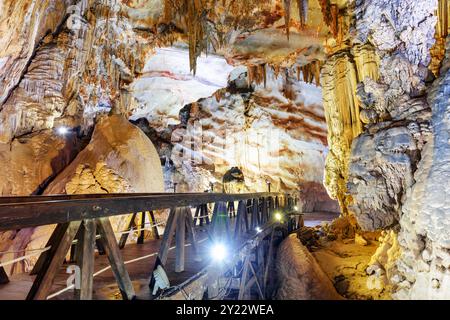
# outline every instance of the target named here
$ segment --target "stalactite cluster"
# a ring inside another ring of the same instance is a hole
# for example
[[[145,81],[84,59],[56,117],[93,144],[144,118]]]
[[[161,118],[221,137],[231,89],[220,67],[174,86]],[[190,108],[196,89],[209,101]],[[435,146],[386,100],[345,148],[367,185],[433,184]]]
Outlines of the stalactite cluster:
[[[329,27],[331,32],[335,38],[337,38],[339,34],[339,28],[340,30],[339,21],[339,9],[337,5],[335,4],[331,4],[331,0],[319,0],[319,3],[321,7],[323,18],[323,20],[328,27]]]
[[[322,66],[322,62],[318,60],[314,60],[307,64],[301,66],[299,65],[294,68],[297,74],[297,81],[302,81],[310,84],[314,83],[316,86],[320,86],[320,71]],[[265,64],[253,65],[247,65],[247,75],[248,87],[252,84],[257,84],[255,85],[264,84],[266,87],[267,77],[267,69],[268,65],[264,63]],[[269,66],[277,79],[280,74],[281,70],[286,70],[277,66]]]
[[[306,26],[307,15],[308,9],[308,1],[310,0],[297,0],[296,2],[298,9],[300,27],[302,28]],[[283,0],[284,10],[285,27],[286,31],[287,38],[289,39],[290,33],[291,10],[291,0]]]
[[[196,61],[202,52],[207,52],[210,44],[222,45],[227,32],[233,29],[246,28],[254,27],[255,22],[257,18],[253,16],[256,11],[260,9],[266,9],[271,2],[267,0],[250,0],[246,1],[226,0],[164,0],[164,17],[163,21],[166,25],[175,22],[186,29],[190,55],[190,64],[191,70],[195,75],[196,69]]]
[[[316,86],[320,86],[320,71],[322,66],[322,62],[318,60],[314,60],[308,64],[301,66],[297,66],[297,80],[300,81],[300,74],[304,75],[303,76],[303,81],[307,83],[315,83]]]

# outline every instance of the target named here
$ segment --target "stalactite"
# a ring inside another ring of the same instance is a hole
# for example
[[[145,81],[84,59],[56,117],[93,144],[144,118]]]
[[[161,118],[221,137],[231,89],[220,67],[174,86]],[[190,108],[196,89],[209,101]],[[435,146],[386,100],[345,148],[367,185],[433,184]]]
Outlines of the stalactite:
[[[435,76],[439,76],[439,72],[442,61],[445,55],[445,46],[446,38],[448,34],[448,0],[439,0],[438,5],[438,9],[436,14],[438,18],[438,21],[436,25],[435,40],[435,44],[430,50],[431,58],[431,62],[429,68]]]
[[[252,84],[260,85],[259,84],[263,83],[265,88],[266,86],[267,81],[266,68],[266,64],[262,64],[258,65],[247,65],[247,78],[249,88]]]
[[[300,23],[301,27],[303,28],[306,24],[308,9],[308,1],[310,0],[297,0],[297,6],[299,11],[299,15]]]
[[[291,1],[289,0],[283,0],[284,2],[284,10],[285,26],[286,30],[287,38],[289,41],[290,33],[290,13]]]
[[[224,14],[228,17],[232,17],[232,23],[227,26],[237,28],[241,25],[245,25],[248,21],[249,16],[253,15],[256,8],[266,8],[270,5],[270,1],[264,0],[248,0],[244,1],[228,0],[216,1],[218,0],[164,0],[164,5],[163,22],[168,25],[177,20],[182,24],[186,25],[190,57],[190,66],[191,70],[195,75],[196,69],[196,61],[202,52],[206,52],[210,41],[210,37],[207,23],[208,19],[219,20],[219,16]],[[284,0],[290,2],[291,0]]]
[[[319,0],[323,17],[325,24],[329,27],[332,34],[336,39],[339,35],[339,9],[337,5],[335,4],[331,4],[330,0]]]

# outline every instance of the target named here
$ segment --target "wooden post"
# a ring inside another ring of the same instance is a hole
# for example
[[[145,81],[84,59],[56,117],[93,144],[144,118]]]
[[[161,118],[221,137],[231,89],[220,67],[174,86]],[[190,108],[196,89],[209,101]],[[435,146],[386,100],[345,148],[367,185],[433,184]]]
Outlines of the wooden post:
[[[229,201],[227,205],[227,210],[230,218],[235,217],[236,215],[235,207],[234,205],[234,201]]]
[[[137,244],[142,244],[144,243],[145,229],[146,218],[144,210],[143,212],[140,212],[141,216],[140,230],[139,235],[137,242]]]
[[[119,248],[122,249],[124,248],[127,240],[129,236],[129,233],[135,225],[135,221],[137,213],[133,213],[130,218],[128,225],[125,231],[127,231],[127,232],[122,234],[119,243]]]
[[[106,217],[97,219],[97,226],[99,230],[101,237],[101,241],[103,245],[109,261],[116,280],[122,295],[123,299],[128,300],[132,300],[135,296],[135,292],[130,278],[123,261],[110,221],[108,217]]]
[[[238,300],[243,300],[244,297],[247,290],[247,278],[250,260],[249,262],[249,256],[247,256],[244,260],[243,265],[243,269],[241,277],[240,287],[239,289]]]
[[[57,246],[63,237],[66,231],[67,231],[68,223],[66,224],[58,224],[52,233],[45,247],[49,247]],[[36,263],[33,268],[29,274],[34,275],[38,274],[44,264],[48,259],[50,254],[50,250],[49,250],[40,254],[40,255]]]
[[[196,205],[196,208],[194,216],[194,223],[197,224],[197,221],[201,227],[202,224],[202,220],[200,218],[202,209],[202,205],[198,205],[197,207]]]
[[[76,297],[81,300],[92,300],[93,284],[94,262],[95,256],[96,224],[94,219],[85,219],[81,226],[77,245],[76,260],[77,264],[80,268],[81,285],[80,288],[75,290]]]
[[[185,241],[186,219],[186,208],[181,208],[183,209],[179,210],[176,218],[177,219],[176,226],[176,255],[175,268],[175,272],[180,272],[184,271],[185,253]]]
[[[267,204],[268,206],[267,199],[268,198],[262,198],[262,208],[261,212],[262,218],[262,222],[263,224],[267,222],[269,219],[268,209]]]
[[[171,209],[166,224],[161,244],[159,251],[158,256],[162,264],[164,265],[166,264],[169,250],[175,231],[176,227],[176,217],[178,213],[177,212],[181,209],[175,208],[177,209]]]
[[[238,205],[236,222],[235,224],[235,228],[234,237],[236,241],[239,241],[243,234],[248,231],[248,223],[246,207],[244,201],[239,201]]]
[[[230,241],[229,224],[229,218],[227,212],[227,207],[225,202],[217,202],[215,204],[211,228],[211,236],[216,239]]]
[[[267,285],[269,274],[269,269],[272,263],[273,253],[274,247],[273,249],[274,243],[275,229],[273,228],[270,236],[269,245],[269,250],[267,255],[267,259],[265,264],[265,268],[263,278],[263,280],[264,294],[266,298],[270,298],[268,296],[269,292],[268,291],[268,283]]]
[[[157,223],[155,218],[154,213],[153,211],[149,211],[150,222],[152,225],[152,235],[154,239],[160,239],[160,237],[157,226],[156,225]]]
[[[58,225],[51,237],[52,243],[51,248],[50,248],[38,267],[37,275],[29,292],[26,299],[29,300],[42,300],[46,299],[50,292],[55,277],[59,268],[62,264],[70,247],[81,224],[81,221],[75,221],[59,225]]]
[[[189,208],[187,208],[186,219],[186,226],[188,238],[194,251],[195,257],[193,258],[197,261],[201,261],[202,260],[200,256],[199,255],[198,246],[195,232],[194,223],[193,221],[191,212]]]
[[[3,267],[1,265],[0,270],[0,284],[5,284],[9,282],[8,276],[7,275]]]
[[[259,213],[257,212],[259,211],[258,204],[258,199],[253,199],[253,202],[251,214],[251,229],[253,230],[259,225],[258,216]]]

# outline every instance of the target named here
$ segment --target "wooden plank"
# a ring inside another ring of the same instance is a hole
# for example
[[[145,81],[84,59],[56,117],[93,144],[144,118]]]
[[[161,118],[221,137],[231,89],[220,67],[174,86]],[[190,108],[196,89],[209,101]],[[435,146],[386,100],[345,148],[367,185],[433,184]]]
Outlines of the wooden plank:
[[[158,256],[162,264],[165,265],[167,261],[167,258],[171,243],[175,232],[176,226],[176,210],[180,210],[178,209],[172,209],[169,214],[166,224],[161,245],[159,251]]]
[[[218,193],[181,193],[179,194],[127,194],[91,195],[90,197],[72,196],[65,196],[61,198],[44,196],[32,197],[28,200],[14,202],[14,198],[10,198],[5,201],[0,199],[0,230],[18,229],[22,228],[42,225],[63,223],[71,221],[80,221],[84,219],[95,218],[125,214],[131,212],[139,212],[145,210],[156,210],[187,206],[193,206],[208,203],[244,200],[262,197],[271,193],[228,194]]]
[[[64,225],[57,229],[54,233],[58,233],[54,237],[55,242],[49,250],[45,260],[41,265],[31,288],[27,296],[27,300],[42,300],[46,299],[50,292],[54,279],[59,268],[62,264],[82,221],[75,221]]]
[[[175,250],[176,250],[175,272],[184,272],[185,252],[185,241],[186,219],[186,208],[181,208],[178,210],[177,208],[176,221],[176,246]]]
[[[124,230],[127,231],[131,231],[131,230],[135,225],[135,221],[137,213],[133,213],[129,218],[128,224],[126,229]],[[119,248],[122,249],[125,247],[127,240],[129,236],[129,232],[122,234],[120,239],[119,242]]]
[[[9,282],[8,276],[7,275],[3,267],[1,265],[0,267],[0,284],[5,284]]]
[[[110,264],[116,280],[120,291],[124,300],[132,300],[135,296],[135,292],[131,281],[128,273],[125,267],[111,224],[109,218],[98,218],[97,221],[97,226],[99,230],[101,237],[101,241],[103,245]]]
[[[87,219],[83,221],[80,230],[80,235],[78,239],[76,260],[77,264],[80,268],[80,288],[75,290],[76,297],[81,300],[92,300],[93,284],[94,263],[95,255],[96,227],[96,223],[94,219]]]

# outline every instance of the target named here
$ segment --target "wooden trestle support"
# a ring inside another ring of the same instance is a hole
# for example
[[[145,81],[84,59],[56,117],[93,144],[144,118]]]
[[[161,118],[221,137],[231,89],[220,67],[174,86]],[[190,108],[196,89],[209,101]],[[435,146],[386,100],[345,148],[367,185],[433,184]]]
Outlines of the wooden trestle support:
[[[191,295],[200,298],[214,299],[227,297],[224,291],[235,291],[235,299],[257,298],[262,299],[270,298],[273,290],[273,278],[270,274],[274,259],[276,243],[290,231],[296,229],[301,221],[298,214],[291,218],[296,199],[286,196],[271,196],[271,194],[256,194],[250,199],[240,195],[236,195],[237,200],[227,200],[233,197],[216,195],[199,195],[205,200],[218,199],[199,204],[198,197],[193,206],[188,200],[180,200],[176,203],[186,203],[171,208],[164,230],[156,262],[165,266],[171,244],[175,237],[175,272],[185,271],[186,239],[193,248],[195,262],[200,260],[196,231],[197,227],[208,228],[208,237],[212,243],[223,240],[234,250],[223,266],[217,266],[212,262],[192,279],[178,286],[178,290],[169,290],[162,298],[174,298],[182,290],[187,290],[197,279],[205,285]],[[26,299],[47,299],[58,271],[65,261],[67,255],[70,250],[70,260],[76,264],[80,276],[79,284],[74,290],[76,299],[88,300],[93,298],[93,281],[95,254],[96,249],[107,256],[123,299],[134,299],[136,295],[120,251],[125,246],[130,232],[138,231],[138,244],[144,242],[144,231],[147,216],[151,226],[151,237],[158,240],[159,236],[153,211],[140,211],[130,214],[127,230],[117,242],[109,219],[109,215],[117,215],[114,204],[120,196],[113,195],[111,199],[97,200],[110,202],[108,209],[96,205],[90,206],[96,210],[105,209],[101,215],[80,210],[78,216],[54,219],[44,218],[45,222],[57,224],[46,245],[51,248],[41,254],[30,274],[37,275]],[[138,199],[135,204],[124,205],[129,209],[141,207],[145,204],[158,199],[158,206],[153,206],[152,210],[164,209],[168,196],[149,195],[147,200]],[[4,215],[0,203],[0,218],[14,226],[19,224],[7,210]],[[286,223],[274,222],[273,214],[278,210],[285,212]],[[8,277],[0,266],[0,283],[7,283]],[[208,203],[214,204],[211,220],[208,213]],[[66,196],[53,196],[55,198],[64,200]],[[187,195],[180,195],[180,199],[189,199]],[[27,225],[39,224],[30,220]],[[13,203],[13,199],[6,199],[6,203]],[[235,221],[233,231],[232,226],[230,218]],[[193,216],[191,207],[195,207],[195,212]],[[22,198],[25,205],[28,200]],[[36,209],[36,202],[31,205]],[[55,208],[56,212],[63,209]],[[138,218],[141,223],[135,223]]]

